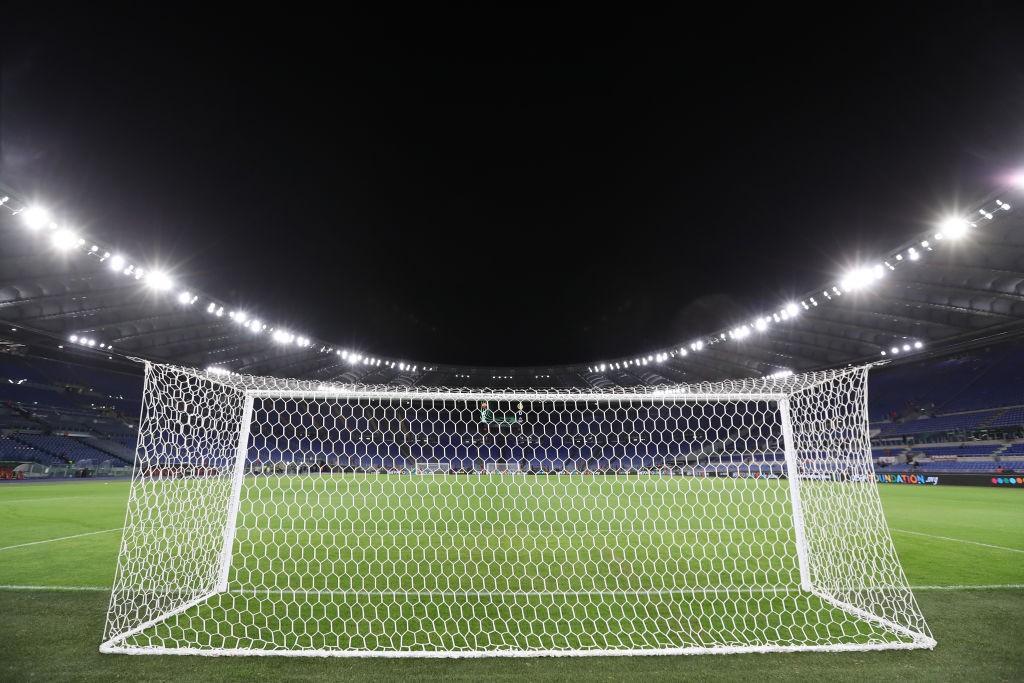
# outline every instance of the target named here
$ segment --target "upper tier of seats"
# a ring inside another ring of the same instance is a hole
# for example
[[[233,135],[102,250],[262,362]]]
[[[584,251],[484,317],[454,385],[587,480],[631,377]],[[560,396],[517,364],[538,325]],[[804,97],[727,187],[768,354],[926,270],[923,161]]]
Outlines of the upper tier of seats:
[[[0,402],[7,400],[28,404],[54,407],[90,409],[105,405],[135,417],[140,409],[142,382],[140,376],[46,359],[29,358],[0,354]]]
[[[884,367],[872,372],[870,390],[870,414],[873,421],[892,419],[894,415],[900,418],[910,415],[956,413],[1003,406],[1024,405],[1024,343],[1016,341],[988,348],[970,351],[956,356],[888,368]]]

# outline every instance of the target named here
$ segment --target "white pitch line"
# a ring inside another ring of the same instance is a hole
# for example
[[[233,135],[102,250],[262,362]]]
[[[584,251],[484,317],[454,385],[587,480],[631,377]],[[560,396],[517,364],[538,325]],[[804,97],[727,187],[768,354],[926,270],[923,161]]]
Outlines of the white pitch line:
[[[67,540],[117,531],[121,531],[122,527],[112,528],[113,529],[102,530],[55,538],[1,547],[0,551],[2,551],[55,542]]]
[[[112,587],[94,586],[57,586],[35,585],[0,584],[0,590],[19,591],[56,591],[79,592],[109,592]]]
[[[1007,584],[966,584],[944,585],[911,585],[910,589],[914,591],[946,591],[969,590],[1024,590],[1024,584],[1017,583]],[[111,591],[111,586],[63,586],[0,584],[0,591],[58,591],[81,592],[107,592]],[[242,595],[291,593],[301,592],[308,594],[339,595],[353,594],[333,591],[287,591],[270,589],[265,591],[254,590],[250,591],[229,591],[228,594]],[[364,592],[365,595],[392,595],[395,593],[378,593]],[[756,592],[783,592],[765,589]],[[721,591],[709,590],[711,591],[695,591],[713,593]],[[785,592],[799,592],[795,588]],[[640,591],[640,593],[649,593],[652,591]],[[724,591],[728,592],[744,592],[742,591]],[[432,596],[436,593],[427,593]]]
[[[891,531],[937,539],[941,540],[957,542],[1006,551],[1024,554],[1024,549],[1013,548],[1009,547],[956,538],[936,535],[919,532],[900,529],[895,528],[891,528]]]
[[[1018,583],[1013,583],[1009,584],[968,584],[946,585],[928,585],[910,586],[913,591],[944,591],[967,590],[1013,589],[1015,590],[1024,589],[1024,584]]]

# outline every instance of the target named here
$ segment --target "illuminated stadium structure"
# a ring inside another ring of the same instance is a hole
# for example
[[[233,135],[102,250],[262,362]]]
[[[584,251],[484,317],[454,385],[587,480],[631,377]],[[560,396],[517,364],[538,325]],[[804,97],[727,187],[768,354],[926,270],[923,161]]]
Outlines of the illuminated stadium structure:
[[[426,359],[381,357],[368,349],[345,349],[310,332],[275,327],[272,311],[243,311],[160,270],[147,270],[147,259],[110,251],[99,237],[81,234],[6,188],[2,190],[3,258],[0,315],[11,324],[2,337],[12,343],[43,342],[100,359],[133,357],[230,372],[333,382],[417,386],[600,388],[710,381],[809,371],[871,361],[907,358],[924,350],[956,348],[1019,333],[1024,315],[1024,219],[1012,207],[1020,188],[1007,188],[897,247],[788,302],[761,302],[763,313],[724,330],[697,330],[671,348],[638,349],[635,356],[595,360],[560,366],[494,367],[441,364]]]
[[[41,404],[32,393],[55,388],[10,375],[2,447],[9,457],[52,477],[132,472],[131,496],[101,651],[136,654],[434,657],[681,654],[934,648],[935,641],[909,587],[882,515],[875,477],[918,477],[915,460],[942,462],[950,432],[991,428],[996,441],[981,448],[985,464],[955,458],[957,466],[1016,471],[1016,397],[990,397],[981,411],[946,401],[947,413],[923,420],[913,399],[872,423],[868,401],[868,364],[1020,342],[1024,332],[1024,234],[1012,191],[988,199],[791,301],[776,302],[725,330],[698,330],[672,347],[579,364],[537,367],[474,367],[379,356],[275,325],[269,311],[242,310],[81,233],[9,191],[1,197],[5,279],[0,291],[7,351],[136,368],[146,360],[141,412],[111,394],[108,408]],[[104,469],[80,464],[90,458],[108,458]]]

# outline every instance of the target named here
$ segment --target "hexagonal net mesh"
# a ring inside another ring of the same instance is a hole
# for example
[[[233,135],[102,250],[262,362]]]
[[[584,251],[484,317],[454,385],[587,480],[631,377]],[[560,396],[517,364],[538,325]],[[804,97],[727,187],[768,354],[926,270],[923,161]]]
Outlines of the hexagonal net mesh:
[[[488,656],[693,653],[912,648],[935,645],[894,553],[872,473],[866,405],[867,367],[774,379],[604,391],[508,391],[339,385],[230,375],[152,364],[147,369],[136,466],[103,643],[104,652],[364,656]]]

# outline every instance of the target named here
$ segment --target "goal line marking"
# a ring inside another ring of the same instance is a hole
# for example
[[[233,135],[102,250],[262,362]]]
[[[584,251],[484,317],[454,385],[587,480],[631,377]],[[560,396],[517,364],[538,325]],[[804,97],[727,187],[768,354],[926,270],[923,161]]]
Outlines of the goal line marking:
[[[486,593],[465,591],[456,594],[461,595],[579,595],[583,594],[602,595],[630,595],[660,593],[684,593],[775,592],[799,592],[798,588],[791,589],[753,589],[689,590],[612,592],[585,592],[517,593]],[[1007,583],[1005,584],[964,584],[942,585],[913,585],[909,587],[913,591],[1000,590],[1024,590],[1024,583]],[[67,586],[45,585],[0,584],[0,591],[55,591],[78,592],[111,592],[111,586]],[[331,595],[335,594],[348,595],[357,594],[353,592],[302,590],[290,591],[278,590],[257,591],[229,591],[228,594],[244,594],[251,595],[268,593],[277,594],[285,593],[318,594]],[[398,592],[362,592],[361,595],[398,595]],[[443,593],[431,593],[427,592],[420,595],[446,595]]]
[[[59,586],[37,585],[0,584],[0,590],[7,591],[50,591],[73,592],[101,592],[108,593],[112,590],[110,586]]]
[[[1020,553],[1024,554],[1024,549],[1015,548],[956,538],[936,535],[920,532],[905,530],[891,527],[891,531],[948,541],[957,542],[995,549],[1011,552]]]
[[[56,542],[89,536],[119,531],[124,527],[117,527],[117,528],[95,531],[55,538],[36,541],[0,547],[0,551],[8,550],[43,544]]]

